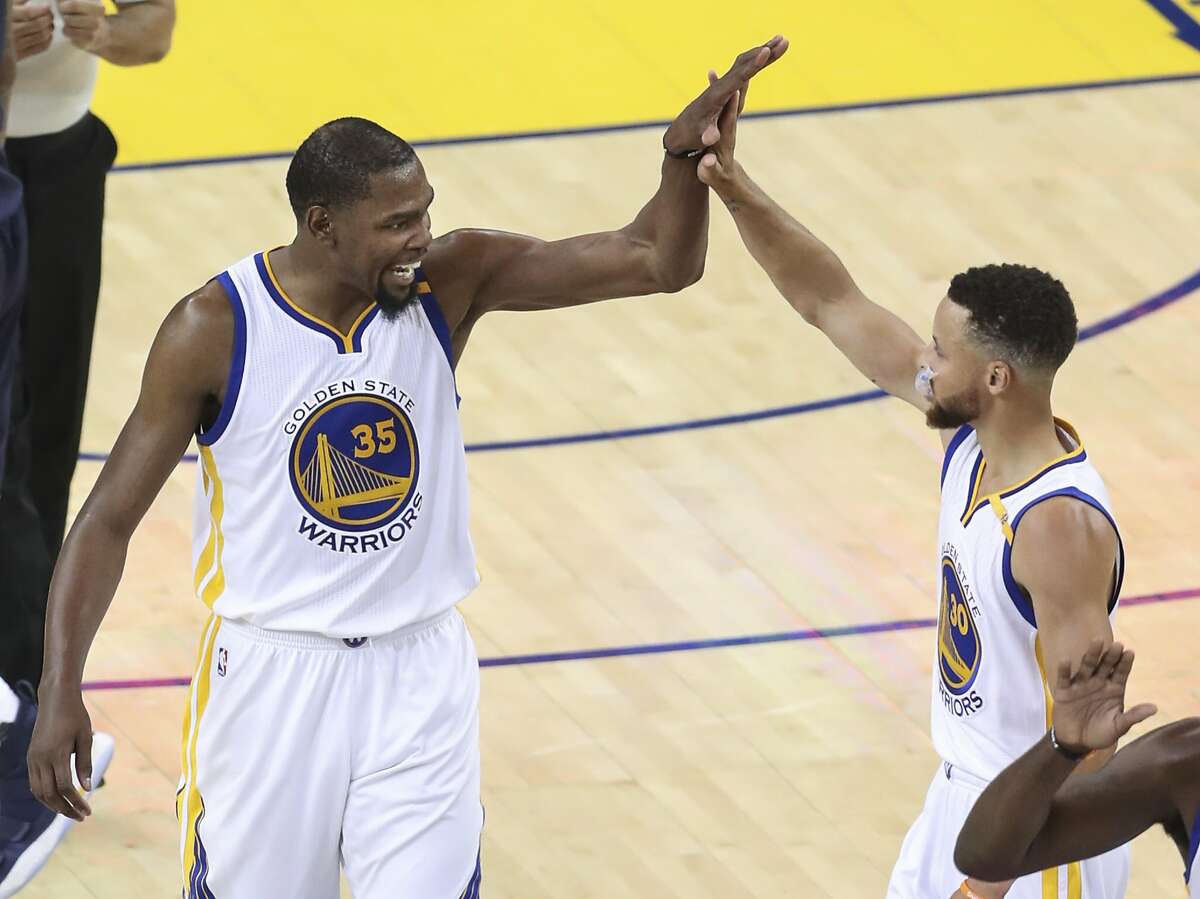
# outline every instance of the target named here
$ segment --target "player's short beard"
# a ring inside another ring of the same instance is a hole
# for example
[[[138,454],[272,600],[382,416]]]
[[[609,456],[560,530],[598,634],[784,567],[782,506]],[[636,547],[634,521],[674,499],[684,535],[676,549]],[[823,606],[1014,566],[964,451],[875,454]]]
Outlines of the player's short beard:
[[[940,400],[935,399],[926,413],[926,422],[930,428],[943,430],[959,428],[978,418],[981,407],[977,394],[967,389],[957,395]]]
[[[418,293],[416,280],[410,285],[405,295],[397,297],[384,287],[382,275],[377,284],[375,299],[381,310],[383,316],[386,320],[393,321],[418,301]]]

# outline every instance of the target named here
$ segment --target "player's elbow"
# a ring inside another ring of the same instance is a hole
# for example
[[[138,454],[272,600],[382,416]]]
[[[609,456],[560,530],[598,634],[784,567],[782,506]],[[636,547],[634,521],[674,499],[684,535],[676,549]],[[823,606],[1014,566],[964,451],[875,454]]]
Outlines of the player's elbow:
[[[658,276],[658,292],[665,293],[676,293],[700,281],[704,273],[704,259],[702,258],[697,261],[686,265],[668,266],[660,270]]]
[[[967,876],[986,882],[999,882],[1011,878],[1011,872],[1006,872],[1001,865],[997,865],[994,859],[988,858],[986,846],[970,832],[969,825],[960,834],[954,850],[954,863],[957,869]]]

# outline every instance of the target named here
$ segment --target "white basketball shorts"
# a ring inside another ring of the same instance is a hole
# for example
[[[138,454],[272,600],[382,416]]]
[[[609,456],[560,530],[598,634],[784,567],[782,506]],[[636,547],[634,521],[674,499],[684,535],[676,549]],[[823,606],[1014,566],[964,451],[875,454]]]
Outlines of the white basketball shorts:
[[[340,864],[356,899],[476,899],[480,880],[479,849],[482,824],[478,722],[479,672],[475,649],[461,616],[453,609],[434,620],[383,637],[346,640],[309,634],[266,631],[235,620],[211,617],[204,631],[184,725],[183,776],[177,799],[185,899],[338,899]]]
[[[922,812],[905,837],[888,889],[887,899],[949,899],[962,883],[965,876],[954,866],[953,855],[958,836],[976,800],[987,784],[982,780],[944,763],[933,778]],[[1006,895],[1006,899],[1119,899],[1124,896],[1129,874],[1130,847],[1124,846],[1097,857],[1018,879]]]

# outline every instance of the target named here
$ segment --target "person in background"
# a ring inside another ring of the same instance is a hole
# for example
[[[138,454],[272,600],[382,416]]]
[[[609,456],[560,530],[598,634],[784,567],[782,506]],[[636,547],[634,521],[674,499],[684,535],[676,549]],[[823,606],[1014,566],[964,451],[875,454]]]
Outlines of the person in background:
[[[0,674],[10,683],[40,681],[45,607],[51,573],[65,533],[70,484],[77,462],[100,280],[105,179],[116,155],[116,143],[105,123],[89,111],[101,59],[126,67],[160,61],[169,50],[175,15],[174,0],[118,0],[116,13],[108,16],[101,0],[14,0],[11,27],[17,70],[9,119],[7,153],[12,173],[22,182],[28,234],[28,277],[21,319],[4,484],[0,492],[0,583],[0,615],[6,623],[0,634]]]
[[[70,484],[77,458],[99,288],[105,179],[117,152],[114,138],[103,122],[89,111],[100,59],[124,66],[160,61],[169,49],[175,14],[173,0],[117,0],[117,12],[109,16],[98,0],[59,0],[53,7],[40,0],[0,0],[4,57],[0,77],[0,112],[9,138],[0,160],[0,535],[0,725],[0,899],[15,895],[44,865],[73,822],[41,805],[30,792],[26,756],[37,713],[36,690],[41,675],[42,637],[50,576],[64,533]],[[98,784],[112,757],[114,741],[106,734],[94,735],[91,764]]]

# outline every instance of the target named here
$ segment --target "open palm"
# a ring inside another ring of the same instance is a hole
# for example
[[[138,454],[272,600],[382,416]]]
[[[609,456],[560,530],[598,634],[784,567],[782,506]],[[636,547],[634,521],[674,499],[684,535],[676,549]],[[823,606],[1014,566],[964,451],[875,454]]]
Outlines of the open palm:
[[[1053,715],[1055,735],[1060,744],[1072,749],[1087,751],[1101,749],[1114,745],[1132,726],[1156,713],[1156,707],[1150,704],[1142,704],[1125,711],[1126,686],[1133,665],[1134,653],[1118,642],[1108,643],[1098,640],[1092,643],[1072,673],[1072,662],[1066,661],[1060,664],[1053,693],[1054,703]]]

